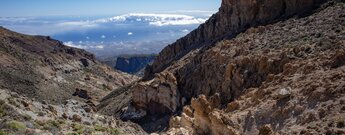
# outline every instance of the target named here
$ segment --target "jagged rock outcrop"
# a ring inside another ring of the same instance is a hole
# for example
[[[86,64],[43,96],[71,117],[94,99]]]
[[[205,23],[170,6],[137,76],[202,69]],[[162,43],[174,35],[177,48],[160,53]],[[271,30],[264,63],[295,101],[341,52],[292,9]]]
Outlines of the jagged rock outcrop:
[[[32,36],[16,33],[1,27],[0,30],[0,88],[5,88],[29,97],[34,98],[40,101],[46,101],[54,103],[61,103],[71,98],[82,100],[79,96],[73,96],[73,93],[75,93],[76,89],[82,89],[90,95],[86,99],[92,99],[96,101],[108,94],[113,90],[124,85],[128,84],[137,79],[137,77],[117,71],[115,71],[109,67],[99,62],[95,59],[94,55],[83,50],[66,46],[59,41],[43,36]]]
[[[186,134],[201,134],[224,135],[236,135],[240,133],[237,130],[238,127],[234,127],[233,125],[228,125],[228,121],[224,121],[224,117],[226,117],[225,113],[217,109],[220,105],[220,98],[219,94],[216,94],[207,99],[205,95],[201,95],[197,98],[192,99],[190,106],[185,106],[181,115],[171,118],[169,126],[171,128],[169,132],[175,131],[173,130],[178,130],[185,129]]]
[[[190,34],[164,49],[151,67],[147,69],[146,79],[134,84],[132,88],[140,87],[133,95],[132,107],[148,112],[143,118],[153,114],[175,114],[179,116],[170,119],[170,129],[166,133],[217,134],[266,134],[323,133],[327,134],[338,133],[343,133],[343,129],[333,125],[338,116],[345,117],[341,102],[345,96],[342,92],[343,88],[344,65],[343,61],[345,24],[344,3],[334,1],[328,2],[317,8],[323,1],[304,0],[296,1],[274,1],[264,0],[258,1],[236,0],[224,0],[219,12],[208,21]],[[160,90],[160,85],[169,87],[170,91]],[[162,79],[166,74],[170,74],[172,79]],[[180,93],[169,97],[169,93]],[[336,107],[333,111],[326,106]],[[150,83],[159,80],[164,83]],[[167,83],[177,85],[176,89]],[[158,109],[148,109],[151,105]],[[313,114],[317,109],[321,114]],[[293,15],[297,17],[286,19]],[[149,100],[139,100],[143,97]],[[173,104],[165,101],[175,101]],[[188,108],[183,106],[191,104]],[[143,119],[147,122],[151,119]],[[150,121],[158,121],[156,118]],[[178,112],[183,109],[182,114]]]
[[[182,68],[178,69],[177,74],[187,76],[178,77],[178,84],[182,84],[183,90],[189,90],[193,93],[198,92],[205,95],[191,100],[191,106],[185,106],[181,115],[171,118],[170,130],[166,132],[171,134],[182,132],[192,134],[320,134],[345,134],[344,127],[335,126],[344,122],[345,114],[343,102],[344,98],[344,77],[345,73],[342,54],[345,50],[345,24],[344,3],[330,2],[321,7],[312,15],[302,18],[294,18],[270,25],[251,28],[232,39],[220,41],[210,48],[204,49],[198,52],[190,63],[184,63]]]
[[[150,114],[166,114],[171,113],[171,110],[176,110],[179,104],[181,104],[180,101],[180,94],[178,90],[177,89],[177,83],[176,79],[171,73],[167,72],[168,73],[162,73],[157,75],[154,79],[147,82],[140,82],[132,88],[133,90],[133,100],[133,105],[135,105],[135,108],[142,109],[146,111]],[[144,90],[146,92],[141,92]],[[146,103],[151,103],[149,104]]]

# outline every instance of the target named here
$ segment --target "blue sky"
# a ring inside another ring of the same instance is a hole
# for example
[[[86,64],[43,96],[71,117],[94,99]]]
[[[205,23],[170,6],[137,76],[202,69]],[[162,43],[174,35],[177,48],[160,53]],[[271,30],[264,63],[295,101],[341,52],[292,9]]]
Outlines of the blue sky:
[[[161,12],[181,10],[198,10],[213,11],[217,11],[220,4],[221,0],[0,0],[0,17],[13,17],[36,16],[41,16],[64,15],[109,15],[139,12],[149,13],[154,12]]]

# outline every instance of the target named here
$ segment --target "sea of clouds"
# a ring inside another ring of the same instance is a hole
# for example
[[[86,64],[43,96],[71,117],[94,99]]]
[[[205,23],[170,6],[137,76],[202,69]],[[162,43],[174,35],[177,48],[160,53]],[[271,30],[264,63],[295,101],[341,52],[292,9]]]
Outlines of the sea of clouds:
[[[59,40],[63,41],[65,45],[83,49],[90,51],[101,57],[125,54],[145,54],[157,53],[167,45],[175,41],[179,38],[187,34],[204,22],[212,15],[213,11],[183,11],[179,11],[160,13],[135,13],[113,16],[95,16],[91,17],[87,16],[61,16],[39,17],[0,17],[0,25],[15,31],[27,34],[36,35],[48,35]]]

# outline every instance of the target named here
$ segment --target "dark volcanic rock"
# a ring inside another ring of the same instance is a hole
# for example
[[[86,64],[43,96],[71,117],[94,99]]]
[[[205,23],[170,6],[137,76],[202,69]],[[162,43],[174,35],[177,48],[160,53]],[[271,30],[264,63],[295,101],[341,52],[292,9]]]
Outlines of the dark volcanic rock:
[[[92,99],[89,95],[87,91],[82,89],[76,88],[76,90],[74,94],[73,92],[73,96],[77,96],[81,98],[89,100],[90,99]]]
[[[154,60],[155,56],[156,55],[134,55],[130,56],[122,56],[118,57],[116,62],[115,69],[122,71],[127,73],[134,74],[140,71],[144,68],[150,63]]]

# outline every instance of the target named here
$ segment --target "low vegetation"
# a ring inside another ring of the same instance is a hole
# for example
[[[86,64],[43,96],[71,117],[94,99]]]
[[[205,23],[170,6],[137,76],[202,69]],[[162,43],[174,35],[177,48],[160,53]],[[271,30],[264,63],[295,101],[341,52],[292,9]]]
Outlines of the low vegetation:
[[[13,130],[16,131],[24,132],[27,128],[25,124],[21,122],[13,120],[7,123],[8,128]]]

